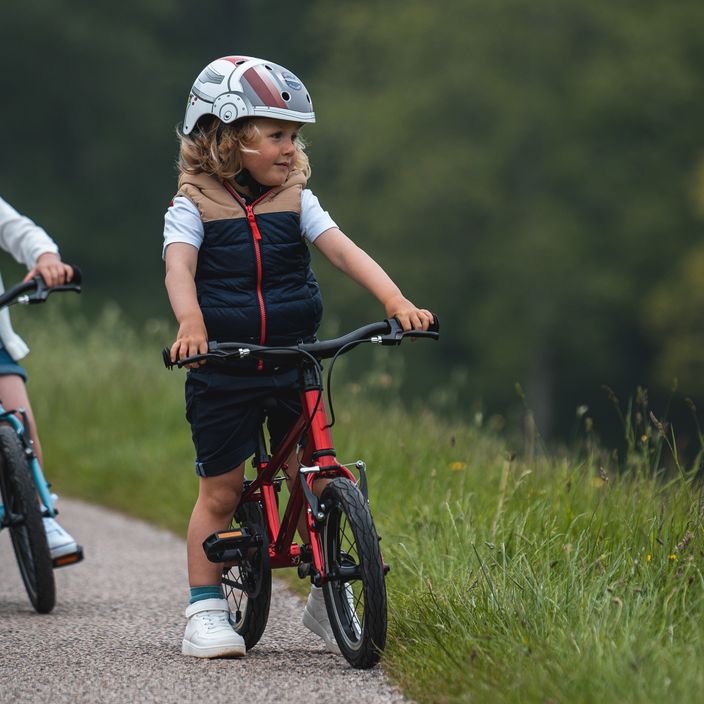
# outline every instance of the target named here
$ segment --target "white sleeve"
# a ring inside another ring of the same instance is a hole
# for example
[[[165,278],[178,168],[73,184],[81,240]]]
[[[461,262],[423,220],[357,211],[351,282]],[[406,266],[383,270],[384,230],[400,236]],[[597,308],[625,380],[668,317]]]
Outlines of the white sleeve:
[[[330,228],[337,227],[336,223],[330,216],[328,212],[322,209],[316,196],[308,189],[304,189],[301,196],[301,231],[305,239],[312,243],[317,237]]]
[[[164,258],[167,245],[178,242],[190,244],[199,250],[204,237],[203,225],[198,209],[191,200],[183,196],[176,196],[164,215],[164,239],[162,251],[162,258]]]
[[[49,235],[29,218],[20,214],[0,197],[0,247],[7,251],[19,262],[23,263],[30,269],[35,265],[38,257],[45,253],[58,253],[58,247]]]

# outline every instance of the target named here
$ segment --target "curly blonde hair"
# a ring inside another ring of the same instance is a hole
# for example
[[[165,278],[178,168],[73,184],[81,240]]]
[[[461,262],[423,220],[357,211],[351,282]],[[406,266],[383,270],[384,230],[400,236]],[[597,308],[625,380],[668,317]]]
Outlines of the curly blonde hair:
[[[255,122],[256,118],[246,118],[230,124],[225,124],[214,116],[204,116],[198,122],[191,133],[186,135],[178,128],[177,133],[180,140],[178,167],[181,173],[195,174],[206,173],[220,180],[231,181],[243,170],[242,152],[257,152],[253,147],[261,137],[261,133]],[[306,178],[310,177],[311,169],[305,149],[305,143],[299,134],[296,140],[296,147],[291,170],[301,171]]]

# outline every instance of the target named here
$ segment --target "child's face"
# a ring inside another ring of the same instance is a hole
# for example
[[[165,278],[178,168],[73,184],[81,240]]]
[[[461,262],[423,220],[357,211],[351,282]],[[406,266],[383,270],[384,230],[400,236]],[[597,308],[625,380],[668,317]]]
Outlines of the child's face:
[[[259,118],[254,121],[262,136],[251,146],[255,153],[243,152],[242,157],[243,165],[257,182],[265,186],[273,187],[282,185],[286,180],[293,163],[296,141],[300,127],[297,123],[267,118]]]

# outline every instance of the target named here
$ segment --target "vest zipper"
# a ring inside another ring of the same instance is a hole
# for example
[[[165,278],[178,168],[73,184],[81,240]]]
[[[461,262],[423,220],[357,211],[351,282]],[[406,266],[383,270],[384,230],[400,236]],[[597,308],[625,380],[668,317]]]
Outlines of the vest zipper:
[[[261,238],[261,234],[257,225],[252,205],[245,205],[247,217],[253,236],[253,241],[257,266],[257,295],[259,303],[261,319],[260,344],[263,345],[266,337],[266,313],[262,290],[262,264],[260,244]]]
[[[268,195],[272,188],[250,204],[246,204],[236,191],[225,181],[223,181],[224,186],[237,202],[242,206],[245,211],[252,235],[257,269],[257,283],[256,292],[260,310],[260,340],[259,344],[264,345],[266,337],[266,310],[264,302],[262,287],[263,272],[260,242],[262,238],[256,220],[253,207]],[[263,360],[259,360],[257,367],[258,371],[263,369]]]

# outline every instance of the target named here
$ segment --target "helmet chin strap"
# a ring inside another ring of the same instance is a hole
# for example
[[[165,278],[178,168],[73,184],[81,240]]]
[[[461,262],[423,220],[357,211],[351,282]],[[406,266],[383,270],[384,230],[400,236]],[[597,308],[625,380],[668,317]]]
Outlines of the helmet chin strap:
[[[235,177],[235,182],[239,185],[248,189],[253,199],[255,200],[271,189],[271,187],[262,185],[252,177],[251,173],[246,169],[242,169]]]

